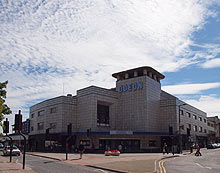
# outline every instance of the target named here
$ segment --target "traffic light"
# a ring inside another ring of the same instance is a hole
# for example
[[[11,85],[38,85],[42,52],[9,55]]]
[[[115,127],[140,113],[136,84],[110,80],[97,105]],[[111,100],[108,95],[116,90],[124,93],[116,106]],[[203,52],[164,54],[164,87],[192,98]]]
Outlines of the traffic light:
[[[68,136],[71,136],[72,134],[72,123],[71,123],[67,126],[67,130]]]
[[[21,116],[20,111],[19,109],[19,114],[15,114],[15,121],[14,130],[21,130],[22,128],[22,114]]]
[[[169,126],[169,135],[173,135],[173,127],[171,126]]]
[[[4,126],[3,131],[3,133],[7,133],[5,134],[9,133],[9,122],[7,118],[5,119],[7,120],[3,122]]]

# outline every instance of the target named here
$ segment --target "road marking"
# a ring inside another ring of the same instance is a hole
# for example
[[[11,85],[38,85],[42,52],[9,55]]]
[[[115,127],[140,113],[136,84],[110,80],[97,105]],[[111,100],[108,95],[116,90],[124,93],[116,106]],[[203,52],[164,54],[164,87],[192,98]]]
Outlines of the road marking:
[[[166,168],[165,170],[164,164],[165,160],[163,160],[159,161],[159,163],[160,173],[166,173]]]
[[[159,163],[160,173],[163,173],[161,165],[161,161],[163,160],[159,161]]]
[[[205,168],[203,166],[198,163],[196,163],[196,165],[202,168]]]
[[[200,163],[195,163],[196,165],[202,168],[213,169],[210,167],[206,167],[205,165],[205,167],[199,164]]]
[[[205,167],[208,169],[213,169],[210,167]]]
[[[166,173],[166,170],[164,166],[165,159],[162,163],[162,165],[164,173]]]
[[[97,171],[100,171],[104,173],[108,173],[107,172],[101,169],[97,169]]]

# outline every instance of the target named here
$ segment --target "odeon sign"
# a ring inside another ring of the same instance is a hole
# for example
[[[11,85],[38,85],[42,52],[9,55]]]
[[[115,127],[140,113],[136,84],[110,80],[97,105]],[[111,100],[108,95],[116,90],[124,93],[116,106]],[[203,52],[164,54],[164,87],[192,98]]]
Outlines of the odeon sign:
[[[118,86],[118,92],[124,92],[131,91],[135,91],[143,88],[143,83],[141,82],[134,82],[136,83],[127,84]]]

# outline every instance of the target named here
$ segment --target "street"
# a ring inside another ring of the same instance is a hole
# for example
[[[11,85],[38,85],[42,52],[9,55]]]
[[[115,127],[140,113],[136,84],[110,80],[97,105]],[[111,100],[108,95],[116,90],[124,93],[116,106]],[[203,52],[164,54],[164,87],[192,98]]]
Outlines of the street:
[[[187,155],[182,157],[178,157],[169,159],[166,160],[164,164],[166,171],[163,172],[175,173],[177,172],[180,173],[186,173],[190,172],[190,173],[194,172],[205,173],[215,173],[220,172],[220,149],[213,149],[207,150],[205,149],[201,151],[202,155],[197,157],[193,154]]]
[[[79,161],[78,155],[73,154],[69,155],[68,162],[64,158],[65,154],[61,153],[32,153],[26,154],[26,162],[25,167],[27,171],[29,167],[35,172],[53,172],[57,173],[61,172],[90,173],[94,173],[121,172],[130,172],[134,173],[151,172],[155,172],[156,163],[158,164],[157,169],[160,173],[177,173],[186,173],[190,172],[213,173],[220,172],[220,149],[201,149],[202,156],[197,157],[193,154],[189,154],[189,152],[185,150],[184,154],[178,155],[173,156],[172,154],[164,155],[160,153],[144,153],[124,154],[119,157],[107,157],[103,155],[97,154],[85,154],[83,159]],[[13,156],[13,162],[18,162],[21,166],[23,162],[23,155],[19,156]],[[9,160],[9,156],[6,157],[2,156],[7,160]],[[53,159],[45,158],[46,157],[54,158]]]
[[[50,172],[57,173],[63,172],[68,173],[92,173],[97,172],[95,173],[105,172],[107,173],[107,171],[102,170],[89,167],[83,166],[67,163],[63,161],[53,160],[55,159],[49,159],[41,157],[26,155],[26,161],[25,166],[31,168],[33,171],[41,173],[52,173]],[[12,156],[13,161],[23,164],[23,155],[19,156]],[[5,156],[8,158],[9,160],[9,156]],[[0,152],[1,155],[4,153]]]

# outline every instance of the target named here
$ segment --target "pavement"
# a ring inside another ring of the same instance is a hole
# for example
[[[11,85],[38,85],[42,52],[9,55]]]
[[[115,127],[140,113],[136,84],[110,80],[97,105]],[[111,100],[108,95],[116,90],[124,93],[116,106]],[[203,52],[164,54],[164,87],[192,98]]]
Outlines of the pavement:
[[[128,173],[126,172],[133,173],[148,173],[157,172],[158,168],[158,163],[160,160],[174,157],[185,156],[183,155],[189,154],[189,152],[185,152],[182,154],[175,154],[174,156],[171,154],[167,154],[163,155],[162,153],[123,153],[119,156],[106,156],[103,154],[83,154],[83,158],[79,160],[79,155],[78,153],[74,153],[68,154],[68,160],[66,160],[66,154],[64,153],[52,153],[32,152],[28,152],[27,154],[41,157],[53,159],[61,161],[72,164],[86,166],[104,170],[109,171],[121,173]]]
[[[13,159],[11,163],[10,161],[10,157],[8,156],[0,156],[0,172],[3,173],[16,173],[14,172],[19,173],[34,173],[34,171],[30,168],[26,166],[25,165],[25,169],[22,169],[23,165],[14,160]]]

